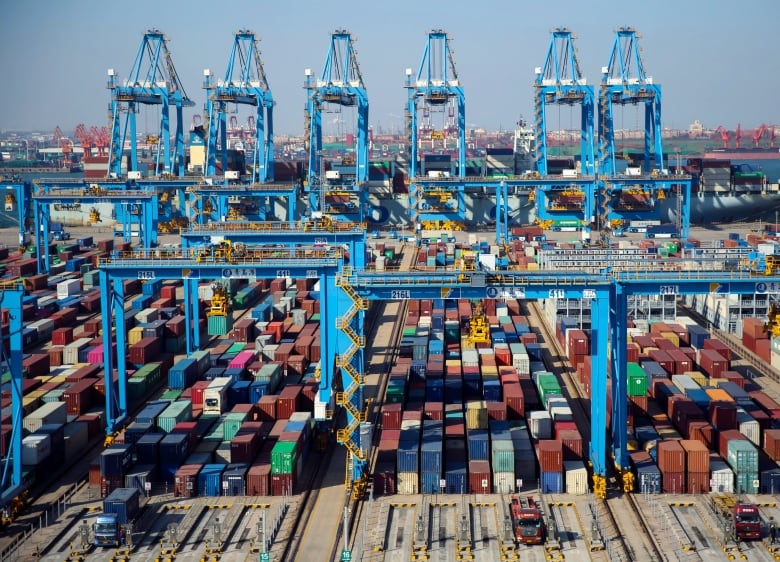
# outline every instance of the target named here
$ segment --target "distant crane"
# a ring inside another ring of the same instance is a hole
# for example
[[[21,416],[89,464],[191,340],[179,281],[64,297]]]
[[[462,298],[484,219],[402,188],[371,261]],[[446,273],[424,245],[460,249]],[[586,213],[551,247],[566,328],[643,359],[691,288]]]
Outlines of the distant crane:
[[[79,123],[76,127],[74,135],[78,140],[83,150],[85,155],[90,155],[93,142],[91,137],[83,123]]]
[[[738,123],[737,128],[735,132],[735,148],[738,149],[740,148],[740,144],[742,135],[741,127],[741,123]]]
[[[73,143],[71,139],[64,136],[59,126],[56,126],[53,135],[53,142],[60,147],[63,157],[63,167],[67,167],[70,166],[71,156],[73,152]]]
[[[111,92],[111,144],[108,171],[117,177],[121,176],[125,143],[130,143],[130,157],[126,171],[138,171],[136,115],[140,105],[161,105],[159,128],[156,169],[160,170],[160,160],[162,156],[162,173],[183,176],[185,171],[185,156],[182,113],[184,107],[194,107],[194,102],[188,98],[174,67],[167,45],[167,39],[161,31],[154,29],[145,32],[135,60],[127,79],[119,85],[115,69],[108,69],[108,88]],[[170,116],[170,106],[176,107],[176,124],[174,146],[171,153]]]
[[[729,146],[730,136],[730,132],[722,126],[720,124],[715,131],[715,134],[719,134],[722,142],[722,148],[726,150]]]
[[[275,104],[268,83],[262,61],[259,46],[260,39],[251,30],[243,29],[235,33],[233,45],[224,78],[214,83],[212,79],[210,70],[204,70],[204,85],[208,98],[206,109],[206,117],[208,125],[207,160],[206,175],[216,175],[217,159],[219,159],[223,173],[228,169],[227,134],[238,129],[238,118],[234,115],[230,115],[230,127],[228,127],[227,116],[230,104],[255,106],[256,110],[253,117],[256,123],[254,144],[251,160],[246,163],[251,166],[253,183],[273,180],[274,159],[273,154],[273,108]]]
[[[774,148],[775,144],[775,126],[770,127],[765,124],[761,124],[760,127],[756,128],[753,135],[753,143],[755,148],[759,148],[760,142],[763,135],[769,133],[770,137],[770,148]]]

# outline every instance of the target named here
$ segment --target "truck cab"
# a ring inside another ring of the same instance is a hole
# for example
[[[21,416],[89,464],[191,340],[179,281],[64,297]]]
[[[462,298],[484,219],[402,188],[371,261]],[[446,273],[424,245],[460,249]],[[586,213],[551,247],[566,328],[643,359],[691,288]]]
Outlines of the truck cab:
[[[119,547],[122,542],[122,530],[119,524],[117,516],[113,514],[100,514],[93,525],[93,542],[95,546],[110,547]]]
[[[761,529],[761,519],[757,505],[749,503],[737,502],[734,507],[734,521],[735,533],[737,537],[742,540],[756,540],[760,539]]]

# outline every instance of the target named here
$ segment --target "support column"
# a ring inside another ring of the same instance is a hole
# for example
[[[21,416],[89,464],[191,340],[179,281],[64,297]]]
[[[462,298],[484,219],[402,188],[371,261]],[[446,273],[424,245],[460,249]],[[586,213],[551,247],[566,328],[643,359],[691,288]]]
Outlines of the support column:
[[[627,447],[628,434],[627,417],[627,339],[626,329],[627,309],[627,298],[624,285],[615,282],[610,299],[611,305],[612,377],[612,445],[616,468],[622,477],[624,491],[628,492],[633,491],[633,476],[630,469]]]
[[[606,478],[607,474],[606,453],[607,419],[607,347],[609,335],[608,327],[610,294],[609,289],[605,288],[596,290],[596,298],[592,300],[592,322],[591,345],[592,364],[591,373],[591,426],[590,457],[593,468],[593,482],[594,494],[602,498],[606,497]]]
[[[319,276],[320,294],[320,350],[321,348],[319,389],[315,402],[315,419],[326,419],[326,410],[332,409],[332,389],[335,366],[336,346],[334,327],[335,323],[337,306],[335,300],[341,291],[336,286],[336,278],[334,274],[328,275],[321,271]],[[330,336],[334,336],[333,341]]]
[[[0,307],[9,309],[9,338],[11,382],[11,402],[12,436],[10,447],[10,453],[12,460],[12,470],[11,487],[20,486],[22,481],[22,422],[23,418],[22,363],[23,350],[22,333],[23,320],[22,315],[22,301],[23,289],[7,289],[0,293]],[[2,483],[5,484],[8,465],[6,462],[2,476]],[[4,491],[8,488],[3,486],[0,491]]]

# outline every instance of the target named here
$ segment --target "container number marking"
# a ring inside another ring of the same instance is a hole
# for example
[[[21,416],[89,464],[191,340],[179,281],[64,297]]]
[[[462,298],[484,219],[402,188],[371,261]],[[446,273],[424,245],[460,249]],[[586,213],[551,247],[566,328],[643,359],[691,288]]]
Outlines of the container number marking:
[[[315,270],[307,270],[306,273],[306,278],[313,279],[318,279],[319,275],[318,270],[314,269]]]
[[[584,289],[583,292],[583,298],[586,299],[595,299],[596,297],[596,291],[593,289]]]
[[[391,299],[411,299],[411,294],[410,290],[406,289],[398,289],[396,290],[391,290]]]
[[[277,270],[276,273],[276,277],[279,278],[285,278],[290,277],[290,270],[283,269],[281,270]]]
[[[153,271],[138,271],[137,276],[138,280],[152,280],[156,278],[155,272]]]
[[[550,289],[549,292],[549,298],[554,299],[561,299],[565,298],[565,290],[561,289]]]
[[[222,277],[226,279],[231,278],[249,278],[256,277],[256,271],[251,268],[228,268],[223,270]]]
[[[661,285],[659,288],[660,295],[677,295],[679,292],[679,286],[675,285]]]

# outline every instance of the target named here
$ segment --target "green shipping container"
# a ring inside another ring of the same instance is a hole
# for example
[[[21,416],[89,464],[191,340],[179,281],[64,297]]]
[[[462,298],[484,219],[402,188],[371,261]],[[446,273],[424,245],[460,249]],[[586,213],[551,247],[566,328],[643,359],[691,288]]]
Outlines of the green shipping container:
[[[227,335],[232,328],[233,324],[232,316],[210,315],[207,320],[207,335]]]
[[[297,459],[297,444],[293,442],[278,441],[274,446],[271,452],[271,474],[288,474],[292,473],[295,467]]]
[[[182,399],[171,403],[159,416],[157,422],[158,428],[167,433],[170,433],[175,425],[180,422],[192,420],[192,404],[190,400]]]
[[[167,400],[173,402],[179,399],[182,393],[182,390],[168,390],[161,395],[160,400]]]
[[[637,363],[629,362],[627,365],[628,389],[628,395],[639,397],[647,395],[647,375],[641,366]]]
[[[168,353],[178,354],[184,350],[186,340],[186,336],[182,335],[174,338],[168,337],[164,339],[165,345],[165,351]]]
[[[226,354],[237,354],[244,350],[245,346],[246,348],[246,343],[240,342],[235,342],[230,346],[226,352]]]
[[[231,441],[238,432],[242,424],[246,419],[247,413],[230,413],[226,415],[223,423],[224,439],[226,441]]]
[[[511,440],[492,440],[492,466],[493,472],[514,472],[515,466],[515,459],[513,442]]]
[[[404,327],[402,335],[402,337],[415,337],[416,335],[416,327]]]

